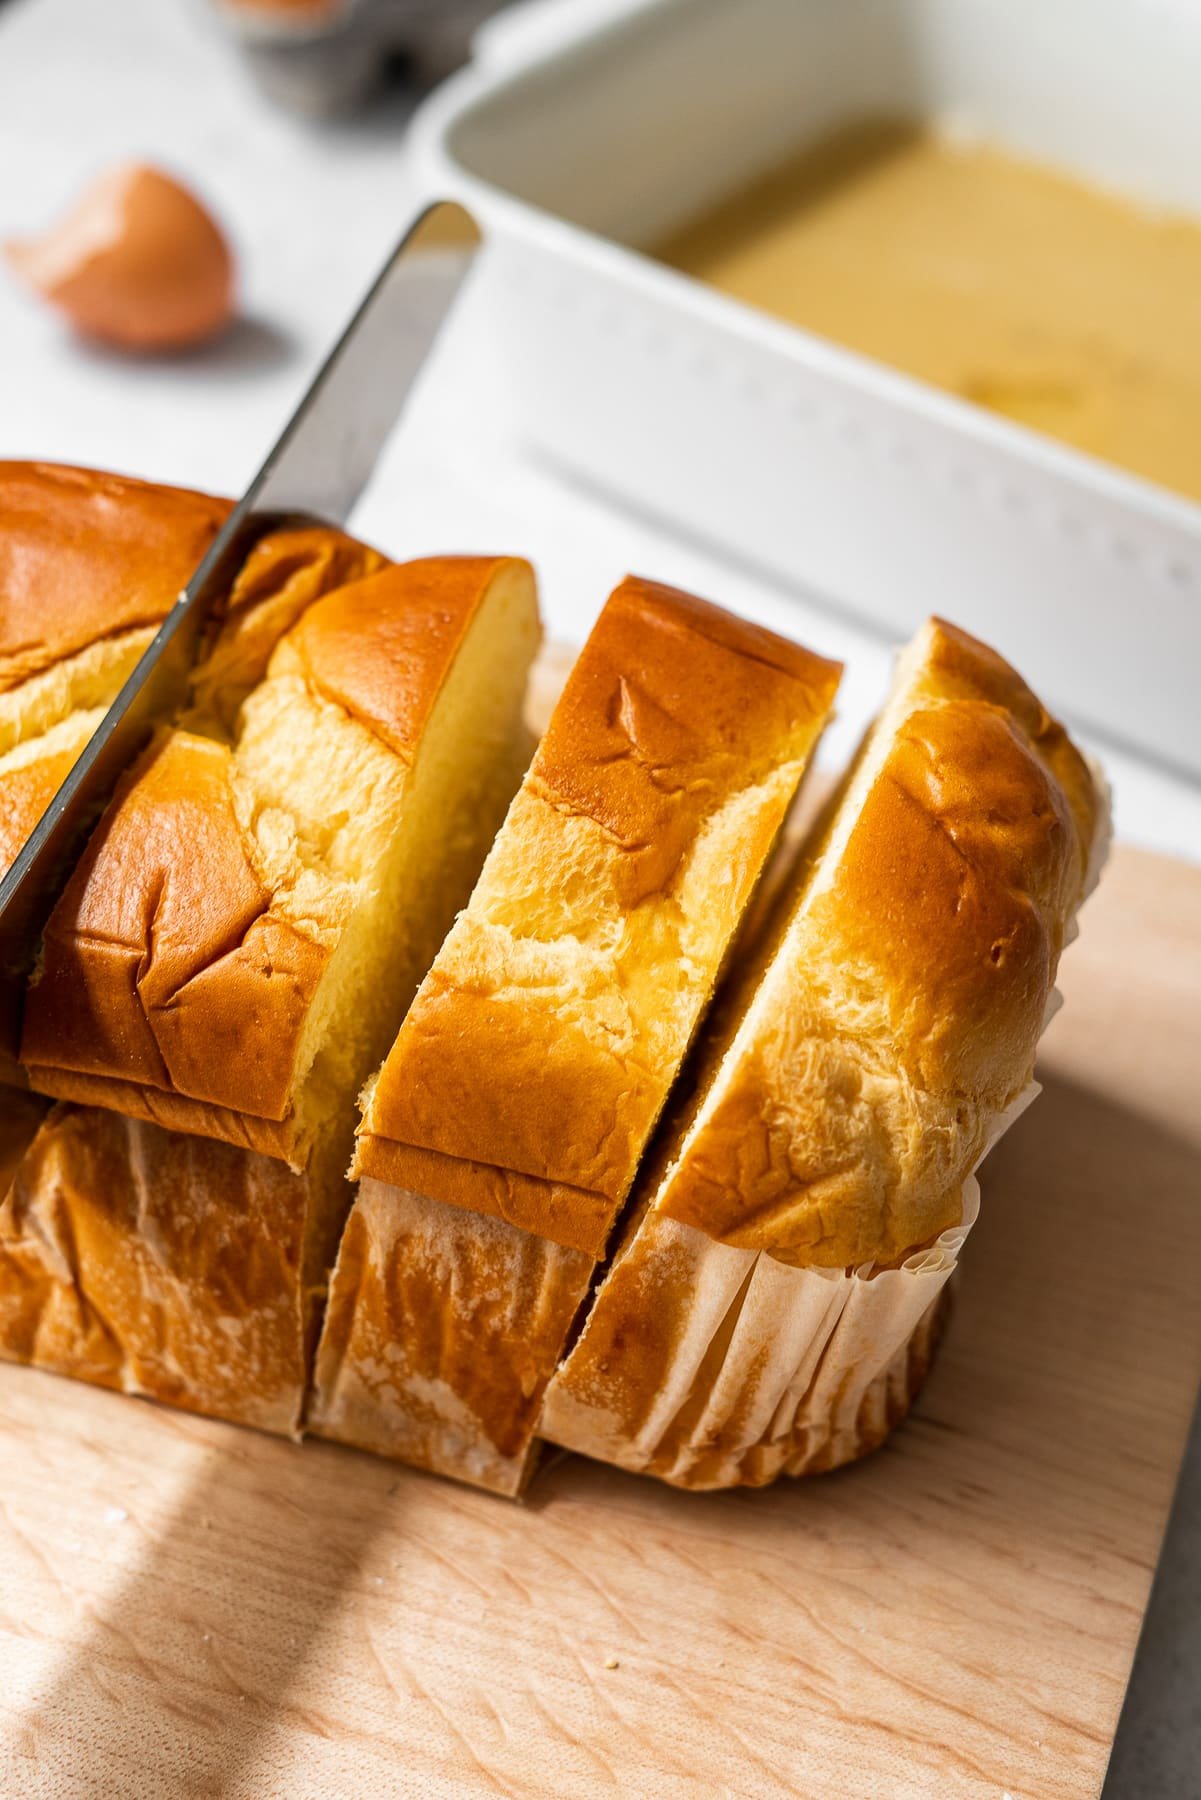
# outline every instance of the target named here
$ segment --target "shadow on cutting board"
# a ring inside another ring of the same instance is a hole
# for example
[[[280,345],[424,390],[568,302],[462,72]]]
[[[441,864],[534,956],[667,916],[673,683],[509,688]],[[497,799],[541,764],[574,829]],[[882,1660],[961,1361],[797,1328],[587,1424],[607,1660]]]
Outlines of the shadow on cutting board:
[[[95,1604],[70,1658],[27,1713],[27,1738],[37,1746],[38,1774],[54,1771],[53,1793],[91,1800],[174,1800],[178,1795],[225,1796],[247,1792],[246,1775],[267,1736],[298,1724],[320,1734],[326,1726],[308,1707],[299,1715],[288,1699],[338,1612],[374,1580],[366,1571],[370,1547],[386,1514],[396,1526],[396,1468],[313,1444],[305,1448],[234,1428],[226,1443],[209,1449],[202,1471],[173,1515],[156,1528],[150,1551],[113,1594]]]
[[[307,1768],[331,1743],[345,1746],[382,1795],[416,1757],[451,1757],[455,1734],[476,1703],[459,1651],[470,1630],[475,1687],[492,1696],[487,1755],[519,1782],[549,1731],[533,1691],[572,1670],[572,1646],[590,1645],[595,1663],[617,1642],[622,1666],[650,1682],[684,1731],[696,1657],[737,1656],[749,1688],[778,1689],[783,1669],[821,1667],[818,1708],[834,1714],[852,1701],[845,1644],[870,1643],[880,1733],[911,1729],[943,1739],[980,1715],[980,1755],[1004,1742],[1008,1713],[1034,1714],[1054,1767],[1103,1768],[1188,1415],[1201,1341],[1195,1294],[1201,1259],[1197,1146],[1159,1121],[1057,1075],[1050,1057],[1043,1097],[997,1150],[984,1179],[984,1204],[942,1357],[910,1423],[867,1463],[833,1476],[753,1493],[688,1497],[574,1458],[550,1463],[523,1509],[324,1444],[297,1447],[237,1430],[205,1427],[202,1473],[119,1586],[79,1620],[78,1645],[24,1718],[48,1792],[77,1800],[308,1793],[273,1781],[280,1766]],[[563,1687],[561,1703],[581,1742],[596,1727],[593,1686]],[[747,1599],[772,1622],[760,1643]],[[953,1718],[940,1695],[961,1695]]]
[[[981,1217],[965,1251],[948,1346],[954,1359],[965,1337],[980,1343],[981,1405],[995,1395],[1010,1407],[1044,1409],[1074,1393],[1073,1410],[1095,1395],[1103,1412],[1122,1412],[1129,1435],[1115,1446],[1129,1454],[1154,1453],[1168,1395],[1181,1420],[1173,1457],[1181,1454],[1201,1347],[1201,1318],[1191,1300],[1201,1276],[1201,1147],[1159,1120],[1057,1074],[1053,1059],[1037,1069],[1043,1092],[994,1150],[981,1171]],[[1098,1448],[1102,1457],[1112,1455],[1113,1443]]]

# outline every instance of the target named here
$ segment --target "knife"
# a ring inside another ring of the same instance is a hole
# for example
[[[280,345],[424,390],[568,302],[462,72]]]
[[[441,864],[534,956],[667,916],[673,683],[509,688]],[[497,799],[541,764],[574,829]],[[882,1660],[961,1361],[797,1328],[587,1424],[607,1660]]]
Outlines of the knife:
[[[0,1081],[19,1079],[16,1062],[23,990],[43,929],[74,861],[121,773],[141,751],[156,723],[170,717],[186,696],[188,678],[206,624],[229,588],[250,547],[266,530],[298,520],[345,524],[365,487],[483,243],[479,227],[463,206],[443,200],[426,208],[405,235],[333,348],[303,399],[0,885]]]

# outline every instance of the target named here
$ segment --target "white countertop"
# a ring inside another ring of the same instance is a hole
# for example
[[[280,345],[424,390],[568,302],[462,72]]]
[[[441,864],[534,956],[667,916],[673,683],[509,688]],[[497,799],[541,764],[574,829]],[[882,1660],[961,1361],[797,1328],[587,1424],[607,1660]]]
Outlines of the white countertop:
[[[407,106],[402,95],[354,125],[313,127],[281,115],[259,96],[201,0],[0,0],[0,236],[42,229],[104,164],[129,157],[157,160],[195,184],[225,221],[239,250],[244,321],[210,351],[145,363],[82,346],[7,277],[0,278],[0,454],[93,464],[234,493],[245,484],[362,290],[396,240],[415,202],[402,142]],[[885,641],[828,611],[782,594],[746,572],[576,490],[529,462],[504,434],[503,407],[493,405],[483,344],[463,330],[454,335],[355,523],[390,552],[515,548],[539,565],[549,629],[578,640],[612,582],[630,568],[693,587],[847,661],[840,722],[823,751],[828,762],[842,757],[883,691],[891,654]],[[1119,836],[1201,862],[1201,790],[1097,742],[1115,789]]]

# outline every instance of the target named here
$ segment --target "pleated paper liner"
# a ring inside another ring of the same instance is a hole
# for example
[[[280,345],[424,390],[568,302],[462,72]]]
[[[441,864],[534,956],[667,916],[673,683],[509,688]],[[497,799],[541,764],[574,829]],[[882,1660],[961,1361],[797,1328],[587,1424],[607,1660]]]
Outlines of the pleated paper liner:
[[[664,1215],[649,1212],[604,1285],[580,1339],[548,1391],[540,1428],[543,1436],[558,1444],[683,1487],[720,1488],[835,1467],[871,1450],[907,1411],[930,1364],[947,1283],[978,1211],[979,1190],[973,1177],[965,1187],[963,1221],[894,1269],[797,1270],[762,1252],[724,1245]]]
[[[874,1449],[908,1410],[928,1373],[947,1309],[948,1285],[980,1207],[979,1187],[973,1172],[964,1187],[960,1223],[891,1268],[866,1265],[845,1271],[792,1268],[765,1253],[728,1246],[650,1209],[629,1233],[596,1297],[579,1339],[548,1389],[539,1428],[543,1437],[562,1446],[691,1489],[763,1484],[784,1473],[798,1475],[836,1468]],[[1085,898],[1096,886],[1111,840],[1110,795],[1103,773],[1094,761],[1090,766],[1101,802],[1084,888]],[[1039,1091],[1033,1081],[994,1122],[983,1157]],[[1044,1013],[1043,1031],[1063,1001],[1053,988]],[[1078,934],[1073,920],[1066,943]]]

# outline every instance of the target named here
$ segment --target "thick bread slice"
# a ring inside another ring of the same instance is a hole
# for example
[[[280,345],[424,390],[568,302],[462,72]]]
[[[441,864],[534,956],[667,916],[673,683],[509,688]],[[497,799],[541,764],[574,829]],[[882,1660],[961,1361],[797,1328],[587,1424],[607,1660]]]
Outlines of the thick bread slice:
[[[106,1111],[62,1105],[54,1109],[22,1159],[0,1213],[0,1357],[296,1437],[299,1433],[309,1362],[324,1283],[348,1197],[343,1173],[349,1133],[325,1143],[302,1175],[273,1160],[203,1138],[176,1134]],[[0,1193],[4,1186],[0,1138]]]
[[[631,578],[614,592],[581,655],[473,894],[433,966],[368,1097],[354,1172],[366,1177],[337,1263],[310,1421],[318,1432],[383,1449],[430,1468],[513,1493],[528,1470],[537,1406],[671,1084],[695,1030],[834,698],[837,666],[675,590]]]
[[[611,597],[572,673],[467,909],[447,939],[370,1094],[359,1138],[356,1171],[499,1217],[572,1248],[599,1253],[831,704],[839,673],[835,665],[703,602],[646,581],[627,579]]]
[[[963,632],[934,619],[904,654],[891,697],[811,845],[798,886],[768,944],[733,983],[691,1095],[668,1124],[617,1253],[572,1351],[549,1387],[540,1430],[556,1442],[692,1485],[762,1480],[855,1454],[853,1431],[836,1453],[822,1434],[834,1428],[813,1397],[852,1316],[879,1319],[860,1341],[842,1384],[883,1379],[889,1359],[905,1353],[888,1329],[932,1305],[931,1274],[945,1280],[954,1262],[970,1175],[997,1134],[1029,1096],[1037,1041],[1051,1008],[1058,957],[1104,852],[1105,799],[1083,758],[1009,665]],[[789,1362],[760,1292],[813,1312]],[[871,1278],[864,1266],[903,1272]],[[702,1313],[714,1339],[697,1335]]]
[[[212,735],[180,729],[161,735],[116,795],[47,927],[40,975],[28,994],[22,1056],[34,1087],[54,1096],[110,1106],[133,1116],[252,1147],[302,1168],[327,1122],[348,1111],[359,1084],[379,1060],[456,907],[465,897],[528,754],[519,709],[539,630],[533,578],[527,563],[505,558],[439,558],[390,568],[329,594],[308,607],[273,650],[266,674],[245,698],[231,743],[208,708],[195,716]],[[215,650],[243,681],[262,657],[262,615],[231,607],[230,628]]]
[[[660,1209],[722,1241],[763,1250],[798,1266],[840,1267],[895,1260],[958,1222],[962,1185],[982,1154],[995,1120],[1027,1089],[1062,947],[1086,888],[1102,801],[1086,762],[1013,669],[967,634],[934,619],[908,649],[891,698],[810,863],[767,973],[733,1001],[739,1021],[733,1045],[708,1083],[661,1197]]]

